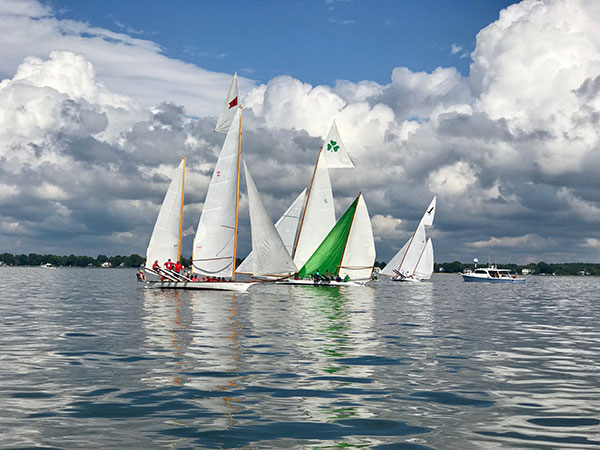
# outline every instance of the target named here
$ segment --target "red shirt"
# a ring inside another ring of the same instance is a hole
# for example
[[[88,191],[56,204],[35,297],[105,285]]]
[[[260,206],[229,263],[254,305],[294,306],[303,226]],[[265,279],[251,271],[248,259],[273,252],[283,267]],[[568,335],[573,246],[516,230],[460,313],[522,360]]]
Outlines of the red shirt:
[[[183,268],[182,264],[178,262],[174,265],[174,268],[175,272],[179,273]]]
[[[164,263],[166,270],[172,270],[174,266],[174,263],[172,261],[168,261]]]

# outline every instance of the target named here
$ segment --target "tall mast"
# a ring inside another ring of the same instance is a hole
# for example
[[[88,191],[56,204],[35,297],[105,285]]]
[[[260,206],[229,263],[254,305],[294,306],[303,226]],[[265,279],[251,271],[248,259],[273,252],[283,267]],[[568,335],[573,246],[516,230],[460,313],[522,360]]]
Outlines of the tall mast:
[[[235,218],[234,241],[233,256],[232,271],[232,275],[231,279],[235,280],[236,259],[237,249],[238,226],[239,206],[240,177],[241,150],[242,119],[241,108],[240,106],[239,122],[238,139],[238,149],[237,172],[237,182],[236,205]]]
[[[307,207],[310,197],[312,190],[313,183],[317,168],[321,152],[322,152],[322,146],[321,146],[313,172],[308,192],[306,198],[301,220],[292,255],[292,260],[295,256],[297,247],[300,235],[302,231],[302,228]]]
[[[182,229],[183,210],[184,202],[184,195],[185,173],[185,168],[186,156],[184,156],[183,161],[182,181],[181,198],[180,214],[179,221],[179,235],[178,244],[177,261],[181,261],[181,251]]]

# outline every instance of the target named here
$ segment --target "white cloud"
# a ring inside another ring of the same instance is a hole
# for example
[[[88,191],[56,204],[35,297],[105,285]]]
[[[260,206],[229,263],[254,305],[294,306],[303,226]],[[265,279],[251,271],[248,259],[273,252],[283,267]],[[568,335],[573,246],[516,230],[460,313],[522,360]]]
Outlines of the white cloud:
[[[596,249],[600,248],[600,239],[595,238],[591,238],[587,237],[581,245],[583,247],[587,247],[591,248]]]
[[[485,248],[508,247],[510,248],[522,246],[535,246],[539,245],[540,239],[536,234],[528,234],[523,236],[511,237],[492,237],[488,240],[469,243],[467,245],[473,248]]]
[[[451,195],[460,195],[466,192],[468,188],[474,184],[476,180],[475,172],[465,163],[460,161],[450,166],[445,166],[430,174],[428,186],[430,190],[440,196]]]
[[[381,241],[383,237],[388,239],[392,238],[398,238],[402,233],[400,226],[403,220],[395,218],[390,215],[386,215],[376,214],[371,217],[372,226],[374,235],[376,240]]]

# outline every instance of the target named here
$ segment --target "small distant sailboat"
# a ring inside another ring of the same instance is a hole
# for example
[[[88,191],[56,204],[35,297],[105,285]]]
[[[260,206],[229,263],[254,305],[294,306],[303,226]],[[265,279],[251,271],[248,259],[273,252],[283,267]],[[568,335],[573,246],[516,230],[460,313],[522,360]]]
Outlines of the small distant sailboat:
[[[388,276],[394,281],[411,281],[416,282],[429,279],[433,273],[434,267],[434,254],[431,238],[427,238],[425,227],[433,224],[436,206],[436,197],[434,197],[420,221],[414,233],[406,243],[380,272],[381,275]]]

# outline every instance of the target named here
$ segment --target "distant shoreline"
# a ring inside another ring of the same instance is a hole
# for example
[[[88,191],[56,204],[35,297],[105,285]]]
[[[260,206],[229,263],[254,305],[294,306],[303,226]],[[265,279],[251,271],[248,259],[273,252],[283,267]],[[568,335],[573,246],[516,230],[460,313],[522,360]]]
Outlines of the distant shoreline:
[[[19,254],[1,253],[0,258],[0,266],[25,266],[34,267],[49,264],[55,267],[87,267],[110,268],[139,268],[144,266],[145,258],[137,254],[132,254],[128,256],[113,256],[99,255],[95,258],[83,255],[69,255],[37,254],[33,253],[27,254]],[[580,275],[600,276],[600,263],[551,263],[540,262],[521,265],[511,263],[505,264],[497,264],[499,268],[506,268],[517,274],[546,275]],[[435,263],[434,268],[435,273],[460,273],[467,269],[473,270],[475,266],[471,263],[464,263],[456,261],[453,262]],[[185,267],[191,265],[191,259],[181,258]],[[376,262],[375,266],[381,268],[385,267],[386,262]],[[237,258],[238,265],[244,260]],[[479,264],[480,268],[486,264]]]

